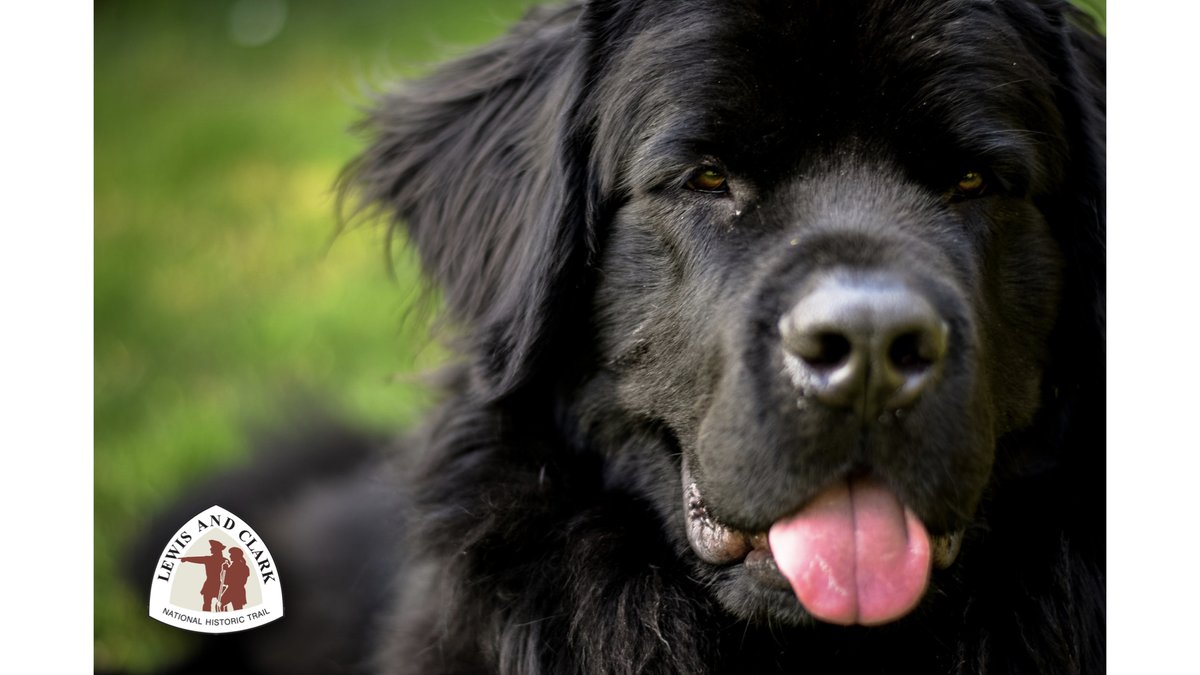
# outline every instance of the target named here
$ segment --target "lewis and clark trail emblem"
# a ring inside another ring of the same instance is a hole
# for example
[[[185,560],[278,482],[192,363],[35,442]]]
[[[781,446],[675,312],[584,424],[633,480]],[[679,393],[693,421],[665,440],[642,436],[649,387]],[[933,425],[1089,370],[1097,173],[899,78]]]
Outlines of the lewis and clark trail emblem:
[[[191,631],[210,633],[229,633],[258,627],[283,617],[283,604],[278,570],[264,542],[247,523],[220,506],[212,506],[186,522],[163,550],[152,581],[149,612],[151,617],[166,624]]]

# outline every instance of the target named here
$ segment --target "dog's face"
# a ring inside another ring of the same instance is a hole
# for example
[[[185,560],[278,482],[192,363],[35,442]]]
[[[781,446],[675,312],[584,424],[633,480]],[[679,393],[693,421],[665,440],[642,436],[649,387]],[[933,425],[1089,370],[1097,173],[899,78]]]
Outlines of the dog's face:
[[[902,616],[920,599],[931,567],[949,566],[988,480],[998,437],[1029,425],[1040,403],[1042,370],[1059,298],[1062,259],[1039,201],[1061,188],[1066,142],[1048,75],[1002,16],[981,3],[921,3],[898,12],[865,3],[839,3],[817,13],[765,2],[754,12],[726,3],[674,7],[632,37],[601,87],[599,152],[621,197],[609,223],[595,303],[600,356],[625,416],[661,422],[682,452],[681,479],[675,502],[701,570],[726,606],[740,615],[801,621],[806,613],[837,623],[882,623]]]
[[[432,277],[444,287],[451,316],[467,326],[478,400],[519,400],[526,411],[542,392],[573,391],[565,437],[590,434],[614,473],[635,468],[641,475],[610,480],[652,504],[661,518],[664,540],[694,566],[693,576],[737,617],[778,622],[884,623],[908,615],[955,557],[1009,440],[1045,414],[1056,331],[1061,329],[1064,291],[1084,275],[1064,241],[1084,241],[1086,190],[1100,190],[1087,148],[1088,103],[1081,99],[1063,6],[1052,2],[601,2],[531,19],[511,37],[384,102],[367,126],[377,137],[352,174],[370,201],[401,215]]]

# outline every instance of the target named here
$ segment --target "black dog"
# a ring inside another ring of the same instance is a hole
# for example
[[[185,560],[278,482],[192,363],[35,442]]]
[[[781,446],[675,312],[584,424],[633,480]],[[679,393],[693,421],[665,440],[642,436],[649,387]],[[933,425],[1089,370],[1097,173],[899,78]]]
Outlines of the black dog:
[[[282,492],[267,506],[229,491],[226,506],[273,521],[303,511],[358,528],[337,548],[354,554],[315,562],[276,549],[293,600],[288,620],[244,637],[261,667],[362,667],[410,673],[1100,673],[1104,671],[1104,44],[1069,5],[1051,0],[916,0],[911,2],[598,0],[532,15],[495,43],[381,99],[363,127],[371,146],[346,172],[348,190],[404,228],[460,331],[463,361],[435,418],[390,467],[403,469],[394,483],[348,458],[339,474],[307,472],[320,489]],[[341,605],[338,621],[320,615],[317,590],[336,569],[372,612]]]

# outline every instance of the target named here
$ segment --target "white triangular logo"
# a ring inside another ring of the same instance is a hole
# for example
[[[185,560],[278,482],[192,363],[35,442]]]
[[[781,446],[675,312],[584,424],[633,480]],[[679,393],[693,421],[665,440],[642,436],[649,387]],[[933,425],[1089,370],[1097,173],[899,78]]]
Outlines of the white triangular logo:
[[[243,520],[220,506],[213,506],[198,514],[183,525],[163,549],[151,583],[149,615],[156,620],[186,630],[208,633],[228,633],[259,627],[284,616],[278,567],[260,536]]]

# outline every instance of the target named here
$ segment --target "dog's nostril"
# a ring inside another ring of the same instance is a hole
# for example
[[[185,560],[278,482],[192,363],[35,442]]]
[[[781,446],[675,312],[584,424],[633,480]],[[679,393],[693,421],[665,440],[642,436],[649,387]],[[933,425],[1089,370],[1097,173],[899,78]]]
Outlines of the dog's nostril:
[[[901,371],[913,373],[923,371],[932,365],[936,356],[928,344],[930,340],[921,331],[915,330],[900,335],[894,339],[888,350],[888,359],[895,368]]]
[[[815,368],[833,368],[843,363],[849,358],[852,348],[850,340],[843,335],[833,332],[822,331],[813,336],[808,342],[808,349],[798,354],[806,363]]]

